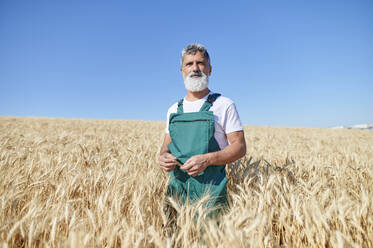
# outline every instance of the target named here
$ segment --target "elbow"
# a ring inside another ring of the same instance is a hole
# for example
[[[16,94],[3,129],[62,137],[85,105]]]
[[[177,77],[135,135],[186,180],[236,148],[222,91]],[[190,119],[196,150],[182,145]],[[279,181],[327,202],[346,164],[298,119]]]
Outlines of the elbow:
[[[246,148],[246,144],[244,141],[242,145],[241,144],[240,154],[240,158],[244,157],[246,154],[247,149]]]
[[[242,151],[242,156],[240,157],[244,157],[245,156],[247,151],[246,146],[247,145],[244,145]]]

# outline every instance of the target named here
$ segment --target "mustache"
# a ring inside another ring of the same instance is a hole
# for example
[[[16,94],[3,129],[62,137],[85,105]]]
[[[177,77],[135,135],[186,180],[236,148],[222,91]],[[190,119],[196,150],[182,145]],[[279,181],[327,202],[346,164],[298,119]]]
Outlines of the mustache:
[[[190,78],[194,76],[202,77],[203,76],[208,76],[206,75],[202,72],[192,72],[190,73],[189,73],[187,77]]]

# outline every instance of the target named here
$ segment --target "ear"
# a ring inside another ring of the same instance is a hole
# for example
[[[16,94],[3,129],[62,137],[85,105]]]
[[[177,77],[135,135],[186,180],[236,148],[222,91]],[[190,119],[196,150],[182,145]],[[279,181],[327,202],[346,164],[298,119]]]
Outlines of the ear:
[[[212,67],[213,66],[209,65],[209,75],[210,77],[212,71]]]

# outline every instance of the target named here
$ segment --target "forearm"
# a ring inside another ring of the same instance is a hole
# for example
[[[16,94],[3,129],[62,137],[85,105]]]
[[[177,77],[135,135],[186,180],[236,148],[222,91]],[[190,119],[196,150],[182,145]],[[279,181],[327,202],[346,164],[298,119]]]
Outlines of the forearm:
[[[160,155],[163,155],[165,153],[170,153],[168,146],[168,145],[171,141],[171,139],[169,135],[170,134],[166,134],[164,138],[164,140],[160,150]]]
[[[175,157],[169,152],[168,145],[171,141],[169,134],[166,134],[164,140],[164,141],[160,150],[159,160],[159,164],[162,169],[168,172],[172,171],[177,165],[180,165],[176,157]]]
[[[205,154],[208,166],[209,165],[223,165],[234,162],[244,156],[245,156],[246,152],[246,146],[243,129],[242,131],[239,131],[227,134],[227,138],[230,144],[222,150]]]
[[[207,162],[208,160],[208,165],[223,165],[234,162],[244,156],[245,156],[246,152],[246,147],[244,144],[240,143],[237,142],[228,146],[224,149],[216,152],[207,153],[206,156]]]
[[[161,155],[165,153],[169,153],[170,152],[168,148],[168,145],[163,145],[160,150],[160,153],[159,154]]]

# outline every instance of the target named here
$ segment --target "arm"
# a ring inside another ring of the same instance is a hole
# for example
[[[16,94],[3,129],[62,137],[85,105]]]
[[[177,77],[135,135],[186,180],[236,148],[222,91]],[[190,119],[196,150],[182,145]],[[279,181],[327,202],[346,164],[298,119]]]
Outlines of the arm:
[[[223,165],[234,162],[235,161],[245,156],[246,152],[246,145],[244,137],[244,132],[242,131],[238,131],[231,133],[227,134],[227,138],[229,142],[229,145],[225,148],[223,150],[206,154],[208,163],[208,165]]]
[[[210,165],[224,165],[235,161],[242,157],[246,154],[246,145],[244,137],[244,131],[238,131],[227,134],[227,138],[230,144],[222,150],[214,152],[198,155],[192,157],[183,165],[180,168],[187,171],[188,174],[192,176],[196,176],[203,171]]]
[[[177,158],[172,155],[169,150],[168,147],[171,141],[171,138],[169,134],[166,134],[160,151],[159,164],[161,168],[168,172],[172,171],[176,166],[177,165],[181,165],[177,162]]]
[[[164,154],[164,153],[168,153],[170,152],[168,148],[168,146],[171,142],[171,138],[169,134],[170,133],[166,133],[164,139],[160,152],[160,156]]]

